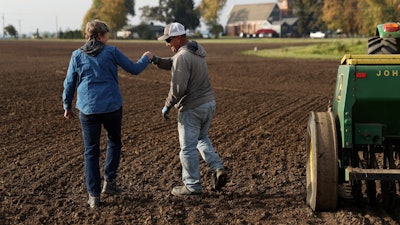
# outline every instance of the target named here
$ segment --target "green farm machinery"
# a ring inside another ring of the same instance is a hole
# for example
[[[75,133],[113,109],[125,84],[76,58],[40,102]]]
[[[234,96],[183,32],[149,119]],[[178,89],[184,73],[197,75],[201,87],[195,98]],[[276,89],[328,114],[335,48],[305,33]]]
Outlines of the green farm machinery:
[[[376,36],[368,39],[367,55],[345,55],[342,59],[338,69],[334,97],[326,112],[310,112],[307,127],[307,136],[306,140],[307,156],[306,177],[307,192],[306,203],[315,211],[330,211],[336,209],[339,196],[349,197],[360,203],[366,198],[371,205],[380,204],[386,210],[390,211],[394,209],[396,202],[398,186],[400,178],[400,23],[386,23],[377,25]]]
[[[376,32],[375,36],[368,39],[368,54],[399,54],[400,52],[400,23],[390,22],[392,23],[386,23],[377,25]]]

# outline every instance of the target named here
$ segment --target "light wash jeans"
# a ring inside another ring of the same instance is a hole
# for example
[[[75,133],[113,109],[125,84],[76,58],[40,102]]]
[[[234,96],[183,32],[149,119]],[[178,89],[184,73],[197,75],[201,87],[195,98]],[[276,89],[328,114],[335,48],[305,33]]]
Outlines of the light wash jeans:
[[[205,161],[209,169],[214,172],[218,169],[223,168],[223,164],[219,156],[214,149],[208,134],[212,119],[215,112],[216,104],[215,100],[204,104],[192,110],[183,111],[178,113],[178,126],[179,140],[181,149],[180,154],[180,159],[182,166],[182,180],[186,187],[191,191],[201,191],[200,164],[197,149]]]

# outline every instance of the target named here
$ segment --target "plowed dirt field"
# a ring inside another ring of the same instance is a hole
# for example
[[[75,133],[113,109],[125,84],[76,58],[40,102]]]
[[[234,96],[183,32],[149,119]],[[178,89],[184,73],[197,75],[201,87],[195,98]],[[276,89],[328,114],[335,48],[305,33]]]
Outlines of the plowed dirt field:
[[[88,208],[83,169],[83,146],[79,120],[68,121],[64,119],[61,99],[62,85],[72,51],[82,45],[83,41],[68,42],[54,41],[0,41],[0,204],[0,224],[334,224],[397,224],[400,220],[400,211],[397,205],[395,214],[386,213],[380,206],[371,207],[366,204],[358,206],[351,201],[340,200],[337,211],[315,213],[305,204],[306,190],[306,155],[305,142],[308,113],[312,111],[326,111],[333,94],[339,60],[317,60],[273,59],[241,55],[240,51],[253,49],[256,44],[225,44],[203,43],[208,52],[209,75],[217,100],[217,112],[209,134],[229,173],[229,180],[222,192],[212,192],[210,176],[203,162],[201,167],[204,195],[179,198],[170,195],[171,187],[181,184],[176,115],[176,110],[171,111],[171,119],[168,123],[162,119],[161,112],[169,87],[170,74],[151,65],[140,76],[132,76],[123,71],[120,72],[120,84],[124,99],[123,134],[123,148],[118,180],[123,190],[121,197],[103,197],[100,210],[92,210]],[[140,43],[136,42],[109,42],[119,48],[132,59],[138,59],[144,51],[150,50],[161,56],[172,56],[170,50],[161,42]],[[279,44],[266,44],[257,44],[258,49],[271,48],[281,48]],[[101,163],[104,161],[105,143],[103,138]]]

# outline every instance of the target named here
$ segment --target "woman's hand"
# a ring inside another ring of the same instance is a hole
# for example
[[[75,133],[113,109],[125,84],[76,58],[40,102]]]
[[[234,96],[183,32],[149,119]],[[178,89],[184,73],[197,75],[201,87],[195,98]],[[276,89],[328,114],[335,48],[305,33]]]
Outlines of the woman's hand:
[[[65,110],[64,115],[65,118],[68,119],[74,119],[75,117],[75,115],[73,111],[71,110]]]
[[[149,51],[145,52],[144,55],[148,57],[152,62],[153,59],[153,53],[152,53]]]

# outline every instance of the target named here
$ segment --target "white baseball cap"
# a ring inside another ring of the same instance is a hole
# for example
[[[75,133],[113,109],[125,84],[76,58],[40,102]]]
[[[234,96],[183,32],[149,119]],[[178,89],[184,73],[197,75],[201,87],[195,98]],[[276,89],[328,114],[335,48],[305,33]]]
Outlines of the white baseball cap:
[[[185,29],[183,25],[177,22],[174,22],[167,25],[164,30],[164,35],[158,38],[158,40],[165,40],[169,38],[170,37],[178,36],[186,34],[186,33]]]

